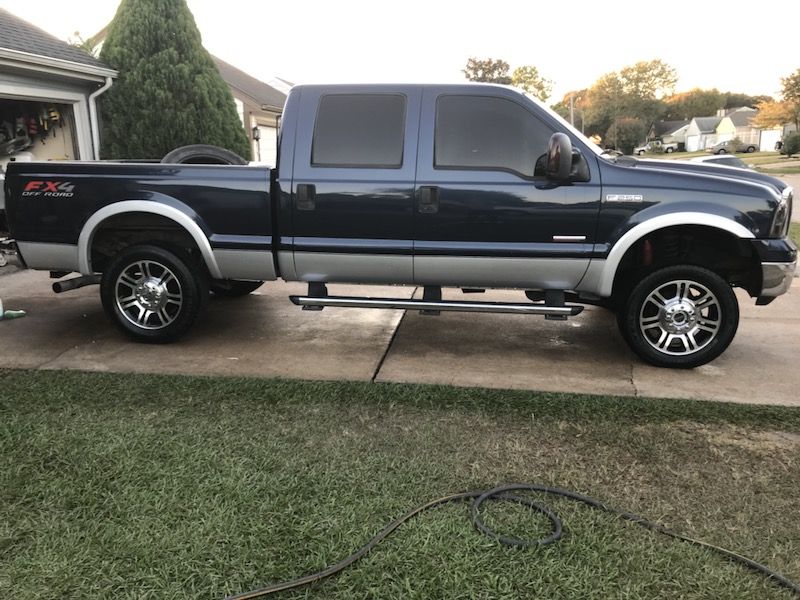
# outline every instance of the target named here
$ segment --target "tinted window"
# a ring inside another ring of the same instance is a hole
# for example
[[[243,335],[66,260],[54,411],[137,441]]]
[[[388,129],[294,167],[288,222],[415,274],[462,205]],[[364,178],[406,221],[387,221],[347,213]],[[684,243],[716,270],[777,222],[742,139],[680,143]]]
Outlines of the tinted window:
[[[507,170],[529,177],[534,175],[535,162],[539,156],[546,152],[549,139],[553,131],[520,105],[510,100],[499,98],[472,96],[444,96],[438,99],[435,138],[435,168],[485,168]]]
[[[358,94],[324,95],[320,101],[314,132],[311,161],[313,166],[348,167],[400,168],[402,164],[404,133],[405,97],[400,95]]]

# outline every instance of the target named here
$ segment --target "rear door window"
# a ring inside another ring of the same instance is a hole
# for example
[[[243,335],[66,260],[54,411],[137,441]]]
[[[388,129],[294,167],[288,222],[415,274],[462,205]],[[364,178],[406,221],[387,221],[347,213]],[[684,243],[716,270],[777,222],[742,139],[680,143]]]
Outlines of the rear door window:
[[[398,168],[402,167],[406,106],[406,96],[399,94],[328,94],[320,99],[313,135],[311,163],[314,167],[359,168]]]

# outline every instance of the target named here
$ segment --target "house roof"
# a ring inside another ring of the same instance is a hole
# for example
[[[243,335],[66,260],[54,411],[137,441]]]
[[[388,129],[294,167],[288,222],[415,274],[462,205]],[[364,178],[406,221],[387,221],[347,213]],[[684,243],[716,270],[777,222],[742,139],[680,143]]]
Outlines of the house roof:
[[[111,69],[101,61],[78,48],[74,47],[39,28],[16,16],[4,9],[0,8],[0,49],[6,49],[18,52],[104,69]]]
[[[736,110],[728,115],[735,127],[747,127],[758,112],[756,110],[748,108],[741,108]]]
[[[654,136],[659,137],[673,133],[685,126],[689,124],[689,121],[683,120],[676,120],[672,121],[661,121],[653,123]]]
[[[286,100],[286,95],[280,91],[257,79],[251,76],[237,68],[214,56],[212,56],[223,78],[228,85],[236,88],[248,95],[256,101],[262,106],[268,106],[281,110]]]
[[[696,125],[700,133],[713,133],[716,129],[721,120],[721,117],[713,116],[708,117],[696,117],[692,120]]]

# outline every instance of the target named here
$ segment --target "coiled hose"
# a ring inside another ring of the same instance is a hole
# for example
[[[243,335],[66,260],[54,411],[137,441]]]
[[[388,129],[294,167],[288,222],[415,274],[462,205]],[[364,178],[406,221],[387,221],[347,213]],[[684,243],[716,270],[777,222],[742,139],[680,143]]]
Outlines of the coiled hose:
[[[360,559],[403,524],[422,512],[437,506],[454,502],[472,500],[471,516],[474,526],[483,533],[506,545],[519,547],[542,546],[556,542],[561,538],[563,529],[561,519],[546,506],[535,502],[528,498],[508,493],[522,491],[541,492],[563,497],[583,503],[598,510],[613,514],[624,520],[633,522],[645,528],[694,545],[709,549],[764,575],[770,580],[788,589],[800,598],[800,586],[758,562],[729,550],[672,531],[641,516],[612,507],[597,499],[561,488],[535,484],[505,484],[491,489],[460,493],[442,497],[416,507],[388,524],[357,551],[338,562],[320,571],[291,580],[273,584],[254,590],[229,596],[225,600],[248,600],[308,585],[337,574]],[[480,512],[483,503],[490,500],[511,501],[543,514],[549,519],[552,529],[551,534],[536,540],[530,540],[500,535],[485,525]]]

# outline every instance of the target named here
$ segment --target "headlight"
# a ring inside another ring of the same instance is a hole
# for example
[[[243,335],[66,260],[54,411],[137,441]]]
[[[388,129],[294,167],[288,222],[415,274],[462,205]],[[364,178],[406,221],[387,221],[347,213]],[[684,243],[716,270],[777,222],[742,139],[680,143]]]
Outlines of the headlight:
[[[787,187],[782,191],[780,202],[776,211],[771,230],[770,237],[775,238],[785,237],[788,233],[789,225],[792,211],[793,197],[793,191],[791,187]]]

